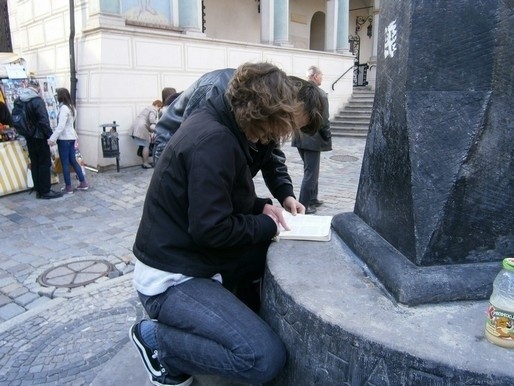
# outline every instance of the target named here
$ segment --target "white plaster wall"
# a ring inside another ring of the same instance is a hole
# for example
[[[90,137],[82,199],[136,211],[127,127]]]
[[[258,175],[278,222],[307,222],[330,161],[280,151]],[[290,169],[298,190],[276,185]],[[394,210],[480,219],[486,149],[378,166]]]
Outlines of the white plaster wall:
[[[290,74],[305,78],[305,70],[314,63],[324,70],[324,83],[321,87],[328,92],[331,115],[335,114],[348,100],[352,91],[352,73],[337,83],[334,91],[330,86],[353,62],[353,57],[331,53],[313,52],[303,49],[277,47],[246,42],[238,42],[199,36],[184,35],[171,31],[132,26],[126,26],[120,17],[99,14],[88,6],[97,6],[96,0],[91,3],[84,0],[76,2],[75,14],[76,32],[75,47],[77,78],[77,127],[81,152],[87,164],[96,168],[115,164],[115,159],[103,158],[100,144],[101,124],[117,121],[119,135],[122,167],[140,164],[129,130],[134,117],[155,99],[160,99],[162,87],[174,87],[180,91],[186,88],[205,72],[220,68],[235,67],[247,61],[270,61]],[[8,0],[15,51],[27,60],[29,69],[40,76],[55,75],[57,79],[57,86],[70,88],[68,40],[69,34],[69,19],[68,10],[62,0],[50,0],[43,2],[39,0]]]
[[[242,41],[252,43],[260,43],[260,21],[261,15],[257,10],[257,2],[253,0],[204,0],[206,14],[209,16],[206,18],[205,33],[208,37],[217,39]]]
[[[102,69],[89,66],[80,69],[78,100],[79,111],[78,120],[81,139],[81,149],[86,148],[93,155],[83,154],[88,164],[104,166],[115,161],[102,158],[98,137],[100,133],[99,124],[115,120],[119,125],[121,157],[121,165],[133,165],[139,163],[139,159],[136,155],[136,147],[130,137],[129,127],[138,112],[160,96],[160,92],[163,87],[174,87],[179,91],[184,90],[204,73],[218,68],[235,67],[247,61],[268,61],[274,63],[288,73],[305,78],[305,69],[314,63],[324,69],[325,79],[323,87],[329,94],[331,115],[335,114],[349,98],[352,88],[351,75],[348,76],[348,82],[339,82],[335,91],[330,90],[331,83],[342,73],[344,68],[352,64],[353,58],[334,54],[312,53],[308,51],[258,45],[246,45],[203,38],[179,37],[160,40],[157,36],[149,41],[128,35],[119,36],[102,33],[102,38],[88,38],[86,43],[80,46],[79,51],[99,52],[108,59],[102,61]],[[166,61],[148,62],[148,58],[154,55],[156,46],[167,45],[173,59],[168,66]],[[118,55],[110,55],[105,52],[116,52]],[[94,157],[95,151],[97,155],[96,161]]]

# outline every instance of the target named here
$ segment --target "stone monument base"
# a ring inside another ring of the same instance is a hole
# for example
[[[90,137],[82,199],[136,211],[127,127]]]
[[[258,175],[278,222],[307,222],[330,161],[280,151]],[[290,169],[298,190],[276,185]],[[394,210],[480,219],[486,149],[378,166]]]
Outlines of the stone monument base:
[[[385,240],[356,214],[348,212],[336,215],[333,220],[333,228],[349,247],[369,266],[386,288],[399,302],[410,306],[427,303],[435,303],[465,300],[481,300],[488,299],[492,291],[492,284],[501,267],[501,261],[487,262],[478,262],[471,264],[451,264],[432,266],[417,266],[408,259]]]
[[[398,304],[334,231],[330,242],[280,241],[270,246],[264,285],[262,316],[282,338],[288,350],[288,360],[285,369],[272,384],[281,386],[298,385],[451,385],[469,384],[478,385],[514,385],[514,351],[493,345],[483,337],[488,301],[469,301],[428,304],[411,307]]]

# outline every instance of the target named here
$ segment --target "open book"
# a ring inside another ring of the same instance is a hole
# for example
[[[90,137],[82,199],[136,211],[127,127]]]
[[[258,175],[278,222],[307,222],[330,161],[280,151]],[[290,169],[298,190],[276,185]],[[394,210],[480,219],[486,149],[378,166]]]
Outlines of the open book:
[[[288,212],[284,211],[284,217],[291,230],[289,231],[281,230],[278,239],[300,240],[319,241],[329,241],[331,237],[331,226],[332,216],[304,215],[298,213],[295,217]]]

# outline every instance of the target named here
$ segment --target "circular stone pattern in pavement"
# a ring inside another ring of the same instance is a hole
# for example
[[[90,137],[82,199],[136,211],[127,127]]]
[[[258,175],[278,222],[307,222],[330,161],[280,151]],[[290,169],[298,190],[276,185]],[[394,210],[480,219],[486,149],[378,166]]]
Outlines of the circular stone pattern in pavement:
[[[114,266],[106,260],[84,260],[75,262],[67,263],[51,268],[42,273],[37,279],[40,284],[47,287],[58,287],[72,288],[84,286],[92,283],[101,277],[108,276],[110,272],[114,270]]]
[[[335,161],[338,162],[353,162],[358,161],[358,158],[353,156],[347,155],[333,155],[335,156],[331,156],[330,159]]]

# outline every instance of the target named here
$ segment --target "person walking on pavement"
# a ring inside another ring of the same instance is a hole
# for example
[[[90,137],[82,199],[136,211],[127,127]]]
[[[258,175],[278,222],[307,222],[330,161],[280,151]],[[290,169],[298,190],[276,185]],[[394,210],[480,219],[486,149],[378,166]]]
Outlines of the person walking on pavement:
[[[304,205],[306,214],[313,214],[317,212],[316,208],[324,203],[318,199],[318,185],[320,166],[320,152],[332,150],[332,144],[329,117],[329,107],[327,94],[320,88],[323,78],[323,74],[317,66],[311,66],[308,70],[307,75],[309,82],[316,85],[323,98],[323,122],[321,128],[314,135],[309,135],[300,131],[295,132],[292,141],[292,146],[296,147],[304,164],[304,174],[301,187],[299,199],[300,203]]]
[[[36,127],[35,133],[32,138],[26,138],[28,152],[31,165],[31,170],[34,186],[34,190],[38,199],[55,199],[63,196],[63,192],[56,192],[51,189],[51,153],[47,141],[52,134],[48,113],[45,103],[39,94],[40,90],[40,86],[38,80],[34,78],[29,78],[28,87],[22,89],[19,96],[20,100],[27,103],[27,115],[30,120]]]
[[[270,198],[257,198],[249,164],[251,143],[280,142],[290,136],[295,127],[295,115],[301,112],[303,105],[297,102],[295,86],[280,69],[268,63],[247,63],[237,69],[229,82],[226,93],[216,93],[185,120],[164,149],[151,179],[133,249],[137,259],[133,279],[140,299],[151,320],[143,320],[131,327],[129,334],[139,353],[152,382],[157,385],[190,385],[194,374],[214,374],[240,382],[265,383],[274,378],[284,366],[286,357],[285,347],[278,336],[258,315],[251,291],[254,280],[262,276],[268,247],[281,228],[289,229],[283,218],[282,208],[272,205]]]
[[[61,163],[63,177],[66,185],[60,191],[70,194],[74,192],[74,188],[71,184],[70,171],[70,165],[72,166],[79,180],[79,185],[75,188],[78,190],[88,190],[88,185],[86,181],[81,167],[77,161],[76,157],[75,142],[78,136],[74,128],[74,123],[76,116],[76,110],[71,99],[69,91],[65,88],[58,88],[56,91],[59,104],[59,108],[57,121],[57,125],[53,133],[48,140],[48,145],[53,146],[57,143],[59,155]]]

